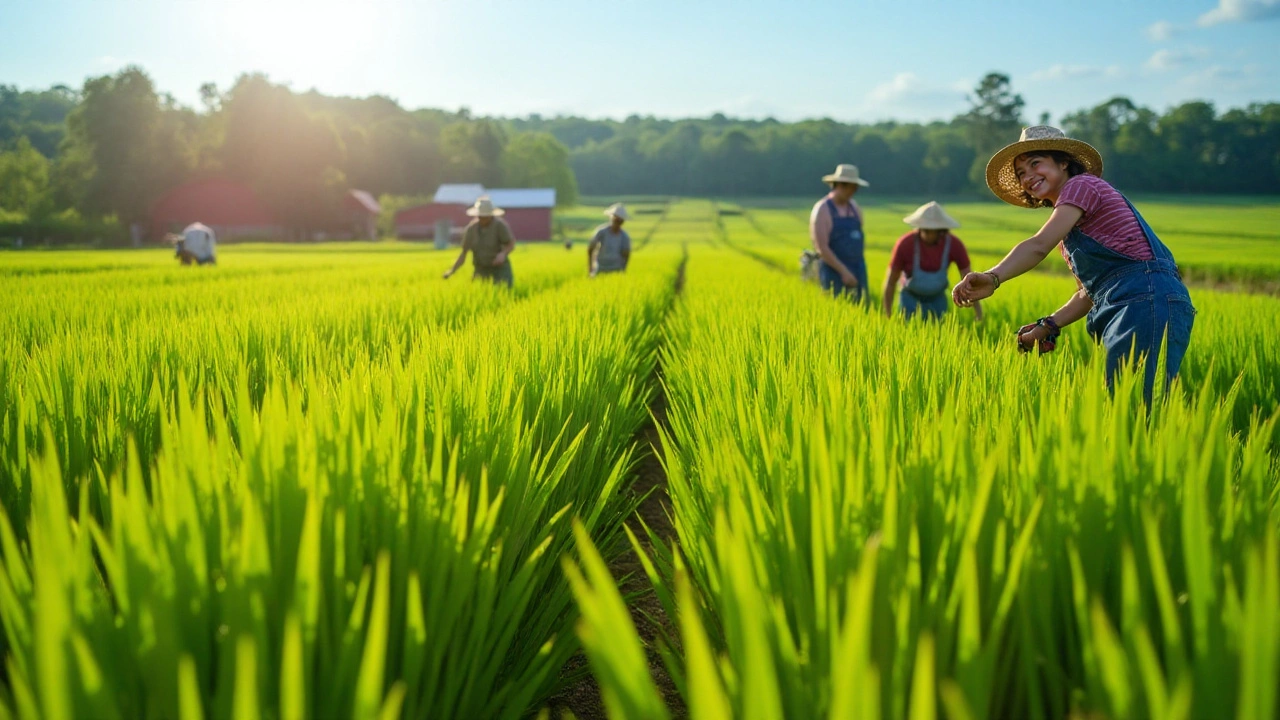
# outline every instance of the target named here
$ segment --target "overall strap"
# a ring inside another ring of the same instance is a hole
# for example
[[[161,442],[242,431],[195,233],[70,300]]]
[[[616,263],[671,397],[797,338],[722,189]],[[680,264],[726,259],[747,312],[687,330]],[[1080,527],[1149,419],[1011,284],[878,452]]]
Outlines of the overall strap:
[[[914,277],[919,275],[921,271],[920,258],[922,242],[920,238],[919,231],[913,233],[913,263],[912,276]]]
[[[1134,215],[1143,232],[1154,259],[1173,261],[1172,253],[1168,249],[1158,238],[1145,219],[1128,198],[1121,195]]]
[[[947,273],[947,267],[949,262],[952,237],[949,231],[945,235],[943,252],[940,269],[943,273]]]

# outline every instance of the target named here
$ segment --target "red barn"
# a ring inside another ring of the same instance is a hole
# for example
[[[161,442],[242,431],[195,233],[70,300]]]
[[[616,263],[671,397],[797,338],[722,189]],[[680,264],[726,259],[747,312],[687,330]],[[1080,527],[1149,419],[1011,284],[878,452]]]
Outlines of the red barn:
[[[482,185],[443,185],[437,190],[432,203],[408,208],[397,213],[395,221],[398,236],[404,238],[434,237],[436,221],[448,220],[452,226],[453,234],[457,236],[471,219],[466,212],[480,196],[488,195],[495,205],[505,211],[504,218],[518,241],[546,241],[552,238],[553,211],[555,204],[555,190],[551,188],[511,189],[485,189]]]
[[[343,209],[353,237],[363,239],[377,239],[377,223],[380,211],[380,206],[376,199],[367,191],[351,189],[344,198]]]
[[[198,221],[212,228],[220,240],[248,236],[253,237],[276,238],[285,236],[284,227],[274,218],[249,187],[226,179],[208,179],[188,183],[174,188],[160,198],[153,206],[151,217],[151,237],[156,240],[172,230],[180,231],[189,224]]]

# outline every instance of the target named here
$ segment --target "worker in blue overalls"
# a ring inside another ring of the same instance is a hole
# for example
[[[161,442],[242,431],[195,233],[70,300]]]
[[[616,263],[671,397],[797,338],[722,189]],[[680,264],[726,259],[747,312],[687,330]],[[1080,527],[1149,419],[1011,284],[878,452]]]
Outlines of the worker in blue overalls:
[[[822,288],[836,296],[846,296],[856,302],[866,302],[869,298],[867,291],[867,271],[864,254],[865,242],[861,212],[853,197],[860,188],[869,186],[868,182],[861,178],[857,166],[849,164],[839,164],[834,173],[823,177],[823,181],[831,187],[831,191],[814,205],[810,219],[810,234],[814,249],[823,260],[819,272],[819,281]]]
[[[927,319],[941,319],[947,312],[951,303],[948,274],[949,264],[955,264],[962,278],[971,271],[969,255],[964,243],[951,231],[959,227],[959,222],[949,215],[938,202],[929,202],[902,220],[914,229],[900,237],[894,247],[882,294],[882,309],[886,316],[893,317],[895,293],[901,283],[902,292],[900,298],[902,314],[907,319],[917,316]],[[980,322],[982,318],[981,304],[974,301],[975,319]]]

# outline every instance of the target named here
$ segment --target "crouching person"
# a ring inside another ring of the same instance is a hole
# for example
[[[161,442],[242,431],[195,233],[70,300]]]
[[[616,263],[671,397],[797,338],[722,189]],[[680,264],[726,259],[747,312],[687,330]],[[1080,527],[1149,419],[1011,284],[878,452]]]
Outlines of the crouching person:
[[[195,222],[185,228],[181,236],[173,236],[175,245],[175,256],[182,265],[195,265],[216,264],[216,236],[213,230],[200,222]]]

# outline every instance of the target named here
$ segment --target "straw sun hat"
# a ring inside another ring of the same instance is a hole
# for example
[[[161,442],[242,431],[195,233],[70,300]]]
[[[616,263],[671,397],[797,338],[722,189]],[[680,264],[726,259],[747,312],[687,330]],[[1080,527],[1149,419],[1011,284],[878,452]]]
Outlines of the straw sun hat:
[[[490,198],[485,195],[476,200],[474,206],[466,210],[466,215],[473,217],[490,217],[501,216],[506,213],[503,209],[495,207]]]
[[[849,183],[858,185],[862,187],[868,187],[870,183],[860,178],[857,166],[850,164],[839,164],[834,173],[823,177],[823,181],[827,183]]]
[[[629,219],[629,214],[623,203],[615,203],[605,210],[603,214],[609,217],[617,217],[624,221]]]
[[[1024,198],[1024,192],[1016,176],[1014,161],[1021,154],[1033,151],[1060,151],[1072,156],[1084,166],[1086,173],[1102,177],[1103,161],[1097,150],[1085,142],[1067,137],[1061,129],[1044,125],[1023,128],[1019,141],[1000,149],[990,160],[986,169],[986,183],[996,196],[1008,203],[1023,207],[1035,207]]]
[[[920,207],[902,220],[913,228],[933,230],[952,229],[960,227],[960,223],[953,218],[936,201],[932,201]]]

